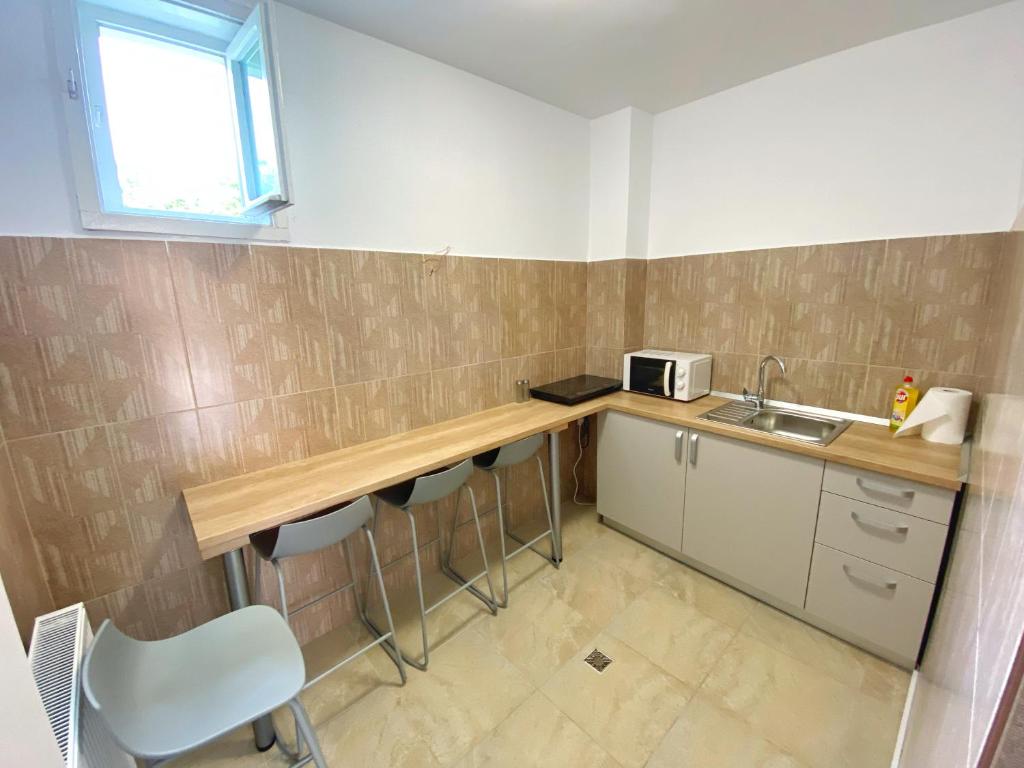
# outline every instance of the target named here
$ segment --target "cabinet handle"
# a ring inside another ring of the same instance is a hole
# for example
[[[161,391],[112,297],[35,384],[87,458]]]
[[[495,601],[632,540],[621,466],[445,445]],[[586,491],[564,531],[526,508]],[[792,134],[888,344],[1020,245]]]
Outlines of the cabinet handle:
[[[697,462],[698,444],[699,434],[695,432],[690,436],[688,455],[689,462],[692,466],[696,466]]]
[[[902,497],[907,499],[911,499],[915,496],[915,491],[911,489],[899,489],[871,483],[858,476],[856,480],[857,485],[863,490],[867,492],[873,492]]]
[[[860,575],[854,572],[848,564],[843,564],[842,568],[847,577],[853,580],[860,581],[875,587],[892,591],[895,591],[898,585],[897,581],[876,579],[869,576]]]
[[[681,463],[682,461],[684,431],[677,431],[675,437],[675,456],[677,463]]]
[[[852,519],[857,523],[861,525],[871,527],[890,532],[904,535],[908,533],[909,529],[909,525],[898,525],[890,524],[875,520],[864,518],[856,511],[851,511],[850,514]]]

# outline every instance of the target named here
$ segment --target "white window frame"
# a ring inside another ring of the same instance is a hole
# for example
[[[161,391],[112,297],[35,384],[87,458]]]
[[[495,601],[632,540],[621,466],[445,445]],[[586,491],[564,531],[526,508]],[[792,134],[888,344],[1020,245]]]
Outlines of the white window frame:
[[[216,238],[285,241],[289,236],[287,213],[282,209],[269,213],[248,206],[255,214],[253,221],[176,211],[168,215],[104,210],[99,174],[114,169],[112,150],[107,131],[90,131],[88,123],[90,92],[102,99],[103,78],[97,69],[89,70],[90,58],[83,49],[77,0],[53,0],[53,16],[59,72],[67,79],[62,86],[70,156],[83,229]],[[258,0],[257,7],[265,42],[264,53],[277,148],[281,198],[270,201],[271,206],[291,205],[283,120],[279,110],[282,98],[274,32],[274,10],[272,0]],[[229,44],[196,34],[187,39],[175,29],[174,39],[192,44],[200,50],[212,50],[223,56]],[[151,21],[146,30],[160,38],[160,24]],[[209,6],[193,2],[185,4],[207,11]],[[245,19],[231,19],[234,23],[244,25],[239,34],[245,29]],[[240,176],[240,185],[245,188],[246,180]],[[245,204],[251,203],[243,190]],[[106,163],[97,162],[97,158],[106,158]]]

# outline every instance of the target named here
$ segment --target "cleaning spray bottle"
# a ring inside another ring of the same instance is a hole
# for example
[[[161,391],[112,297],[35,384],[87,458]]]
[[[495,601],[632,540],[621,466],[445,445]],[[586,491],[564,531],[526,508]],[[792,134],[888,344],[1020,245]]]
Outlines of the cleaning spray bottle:
[[[901,426],[916,406],[921,392],[913,384],[913,377],[908,375],[903,379],[904,383],[897,388],[894,399],[890,416],[890,431],[896,431]]]

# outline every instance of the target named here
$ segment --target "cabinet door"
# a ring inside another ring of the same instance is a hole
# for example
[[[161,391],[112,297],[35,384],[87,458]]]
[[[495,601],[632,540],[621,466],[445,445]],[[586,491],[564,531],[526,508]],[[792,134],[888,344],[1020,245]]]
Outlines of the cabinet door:
[[[796,608],[803,608],[811,558],[824,461],[713,435],[694,432],[696,439],[690,447],[685,498],[685,516],[682,553]]]
[[[684,495],[686,474],[685,453],[687,430],[671,425],[617,412],[606,412],[598,418],[598,512],[605,517],[633,530],[674,551],[679,551],[682,536]]]

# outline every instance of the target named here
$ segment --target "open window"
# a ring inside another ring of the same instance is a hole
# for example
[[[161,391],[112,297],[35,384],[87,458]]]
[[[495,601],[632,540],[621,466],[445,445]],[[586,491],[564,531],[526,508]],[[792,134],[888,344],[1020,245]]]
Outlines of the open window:
[[[75,55],[67,66],[67,119],[83,226],[88,229],[117,229],[175,234],[282,239],[286,233],[273,215],[291,204],[281,116],[280,82],[277,74],[270,1],[261,0],[244,20],[179,0],[70,0]],[[58,0],[58,8],[67,13],[69,0]]]

